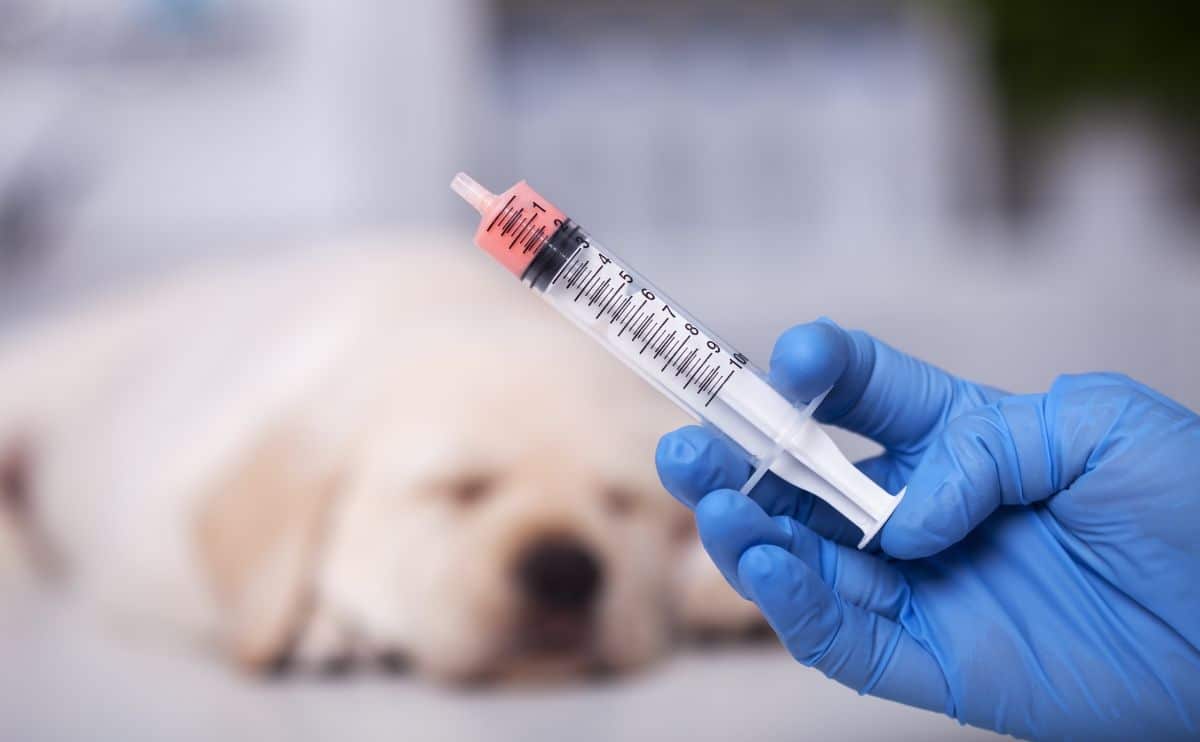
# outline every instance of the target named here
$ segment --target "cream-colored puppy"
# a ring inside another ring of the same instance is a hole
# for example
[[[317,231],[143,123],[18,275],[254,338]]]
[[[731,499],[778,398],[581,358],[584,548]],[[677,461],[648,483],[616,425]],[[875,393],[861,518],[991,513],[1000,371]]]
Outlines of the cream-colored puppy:
[[[111,614],[166,635],[213,638],[245,666],[263,670],[287,660],[310,666],[378,656],[409,658],[422,671],[446,679],[475,679],[635,667],[662,653],[679,627],[737,633],[760,623],[752,607],[733,594],[703,558],[683,510],[660,490],[651,464],[654,441],[682,418],[668,404],[484,258],[428,236],[340,251],[336,257],[279,258],[249,267],[237,264],[164,283],[9,336],[0,348],[0,459],[7,445],[7,504],[0,514],[0,570],[13,577],[16,561],[61,562],[77,587]]]

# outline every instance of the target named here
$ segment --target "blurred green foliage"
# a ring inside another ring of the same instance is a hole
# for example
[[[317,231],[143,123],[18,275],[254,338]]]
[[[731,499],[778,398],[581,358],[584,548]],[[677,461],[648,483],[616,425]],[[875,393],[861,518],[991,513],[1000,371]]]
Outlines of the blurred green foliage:
[[[1196,0],[1159,0],[1096,2],[1041,0],[970,0],[981,9],[991,62],[1003,100],[1017,124],[1055,114],[1071,104],[1094,99],[1148,103],[1184,124],[1196,123],[1192,136],[1200,136],[1200,123],[1194,122],[1200,111],[1200,3]]]

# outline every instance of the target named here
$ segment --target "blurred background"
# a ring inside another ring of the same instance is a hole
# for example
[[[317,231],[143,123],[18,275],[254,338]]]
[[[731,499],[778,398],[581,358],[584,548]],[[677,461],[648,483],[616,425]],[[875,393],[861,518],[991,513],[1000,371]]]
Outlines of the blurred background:
[[[40,320],[216,260],[260,261],[291,252],[335,251],[360,235],[419,229],[461,234],[462,250],[446,259],[477,260],[469,241],[475,217],[446,187],[459,169],[498,190],[523,177],[761,363],[786,326],[826,314],[974,378],[1022,392],[1044,388],[1058,373],[1103,369],[1127,372],[1194,408],[1200,407],[1200,158],[1200,48],[1191,37],[1200,20],[1197,5],[1177,2],[1043,3],[1033,0],[891,1],[529,0],[0,0],[0,338]],[[0,653],[31,673],[22,695],[0,700],[0,737],[284,737],[400,734],[428,739],[492,737],[657,737],[677,733],[700,739],[865,735],[886,727],[893,737],[920,739],[975,735],[937,717],[858,697],[764,649],[685,656],[626,685],[539,695],[454,696],[404,680],[260,687],[237,682],[220,668],[129,652],[66,620],[33,639],[12,627]],[[121,685],[106,682],[114,667],[129,675]]]

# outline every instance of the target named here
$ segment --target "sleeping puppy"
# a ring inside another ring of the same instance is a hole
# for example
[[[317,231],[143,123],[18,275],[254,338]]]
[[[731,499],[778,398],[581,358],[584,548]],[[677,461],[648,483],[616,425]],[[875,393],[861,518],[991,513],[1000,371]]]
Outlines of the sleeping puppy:
[[[700,551],[687,513],[660,490],[651,462],[656,436],[681,423],[681,416],[664,400],[484,259],[424,235],[329,255],[229,266],[147,287],[81,313],[23,330],[0,347],[0,458],[8,462],[0,518],[1,570],[9,576],[54,567],[103,612],[144,634],[201,639],[255,672],[283,666],[337,668],[359,661],[404,659],[422,673],[450,681],[533,678],[635,668],[663,654],[680,631],[739,634],[762,626],[756,611],[728,588]]]

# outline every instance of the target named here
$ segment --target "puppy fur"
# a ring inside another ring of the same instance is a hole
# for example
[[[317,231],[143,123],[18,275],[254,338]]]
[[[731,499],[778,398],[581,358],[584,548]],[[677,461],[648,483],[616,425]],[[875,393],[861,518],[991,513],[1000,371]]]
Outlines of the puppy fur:
[[[106,616],[146,634],[216,646],[247,670],[339,666],[356,659],[404,657],[429,677],[457,681],[634,668],[662,655],[679,632],[739,634],[762,624],[754,608],[731,591],[701,553],[686,511],[662,491],[651,464],[656,437],[683,422],[682,414],[485,259],[437,235],[409,235],[251,265],[231,263],[168,280],[53,318],[0,339],[0,457],[33,508],[0,507],[0,586],[19,581],[52,552],[73,585]],[[593,557],[602,585],[575,640],[553,652],[531,651],[526,640],[540,630],[513,575],[530,548],[549,540],[568,541]]]

